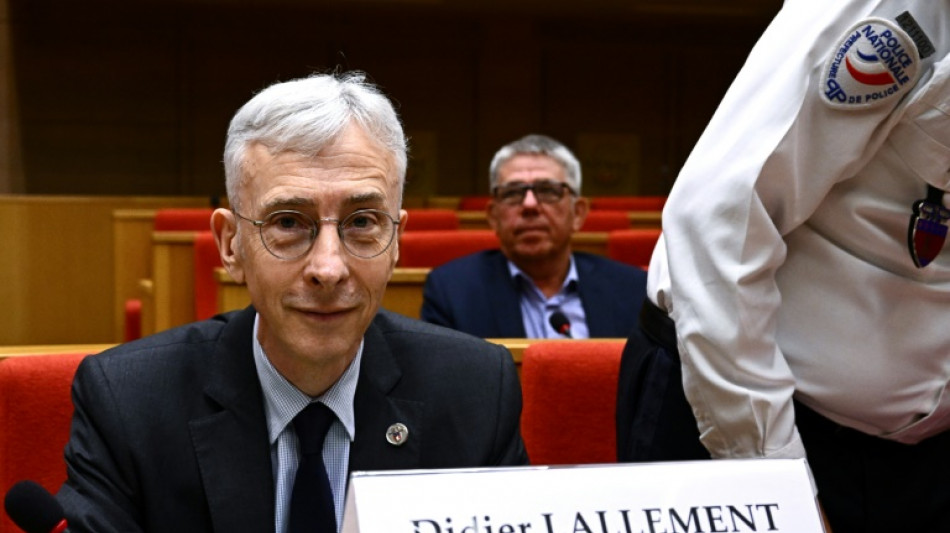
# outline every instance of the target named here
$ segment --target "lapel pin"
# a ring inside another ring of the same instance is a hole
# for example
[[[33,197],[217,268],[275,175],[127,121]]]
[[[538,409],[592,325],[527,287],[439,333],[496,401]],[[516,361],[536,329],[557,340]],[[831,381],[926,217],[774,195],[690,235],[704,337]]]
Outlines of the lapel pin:
[[[408,427],[401,423],[397,423],[390,425],[386,432],[386,440],[391,444],[395,446],[400,446],[404,444],[408,437],[409,433]]]

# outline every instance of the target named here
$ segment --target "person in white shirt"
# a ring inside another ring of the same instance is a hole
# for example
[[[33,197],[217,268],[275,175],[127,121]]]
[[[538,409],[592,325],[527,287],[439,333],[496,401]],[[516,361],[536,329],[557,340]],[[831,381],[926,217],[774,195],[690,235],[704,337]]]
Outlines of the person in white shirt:
[[[943,246],[947,228],[950,176],[950,1],[854,0],[831,2],[789,0],[760,39],[677,178],[663,213],[663,234],[651,261],[641,329],[630,338],[623,360],[618,403],[618,456],[623,461],[703,458],[807,458],[824,513],[835,531],[950,531],[950,313],[950,246]]]

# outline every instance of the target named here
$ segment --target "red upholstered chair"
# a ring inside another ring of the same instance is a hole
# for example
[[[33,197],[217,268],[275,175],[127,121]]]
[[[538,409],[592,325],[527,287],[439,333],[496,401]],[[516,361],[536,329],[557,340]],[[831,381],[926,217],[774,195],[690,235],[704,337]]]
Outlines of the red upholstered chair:
[[[616,463],[616,435],[615,422],[617,387],[620,360],[625,340],[578,340],[565,341],[536,342],[529,345],[523,353],[521,372],[524,405],[521,420],[521,430],[532,465]]]
[[[602,196],[598,197],[590,197],[591,210],[612,210],[635,211],[659,211],[663,209],[667,198],[666,196]]]
[[[214,316],[217,312],[218,305],[217,298],[217,283],[214,277],[214,270],[222,264],[212,231],[203,231],[196,234],[194,241],[194,281],[195,303],[195,320],[203,320]]]
[[[154,222],[154,231],[210,231],[211,227],[211,221],[212,208],[167,208],[156,210]]]
[[[418,209],[407,209],[408,220],[404,231],[435,230],[458,230],[460,227],[460,221],[457,212],[449,209],[420,208]]]
[[[63,453],[68,438],[73,408],[70,395],[71,383],[77,367],[86,354],[72,353],[68,354],[17,356],[0,360],[0,490],[5,494],[15,482],[27,479],[35,481],[54,494],[67,477]],[[4,513],[0,518],[0,531],[9,532],[19,531]]]
[[[589,211],[584,223],[579,231],[592,232],[603,232],[622,229],[627,229],[631,227],[631,221],[627,211],[613,210],[593,210]]]
[[[138,299],[129,299],[125,301],[124,314],[124,340],[128,341],[140,338],[142,325],[142,300]]]
[[[459,210],[464,211],[484,211],[486,208],[488,203],[491,199],[491,196],[487,195],[470,195],[461,197],[459,203]]]
[[[646,269],[649,264],[652,254],[661,233],[661,229],[645,228],[638,228],[609,231],[607,239],[607,257],[628,264]]]
[[[398,267],[426,267],[433,268],[459,257],[483,250],[496,248],[500,246],[498,239],[493,230],[433,230],[429,231],[407,231],[402,234],[399,245],[399,258]]]

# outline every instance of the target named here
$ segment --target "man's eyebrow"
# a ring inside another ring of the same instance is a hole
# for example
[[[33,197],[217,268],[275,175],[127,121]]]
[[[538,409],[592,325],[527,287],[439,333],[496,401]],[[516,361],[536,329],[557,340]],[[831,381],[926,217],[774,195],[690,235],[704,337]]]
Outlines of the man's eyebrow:
[[[312,207],[316,204],[312,199],[301,197],[294,197],[290,198],[276,198],[268,202],[263,206],[265,212],[271,212],[276,210],[303,207]]]
[[[385,202],[386,198],[382,193],[375,191],[370,192],[360,193],[348,197],[344,202],[344,205],[351,206],[372,203],[381,203]]]
[[[303,207],[312,208],[318,204],[313,199],[304,197],[291,197],[289,198],[276,198],[269,201],[263,206],[265,212],[271,212],[283,209],[294,209]],[[348,207],[385,202],[386,198],[382,193],[375,191],[358,193],[344,199],[343,206]]]

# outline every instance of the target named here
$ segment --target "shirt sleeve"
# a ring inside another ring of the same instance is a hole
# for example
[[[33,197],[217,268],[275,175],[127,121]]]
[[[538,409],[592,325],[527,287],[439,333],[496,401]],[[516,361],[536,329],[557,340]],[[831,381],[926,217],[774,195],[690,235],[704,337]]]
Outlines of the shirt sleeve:
[[[899,98],[880,105],[842,109],[826,104],[823,72],[830,58],[834,58],[846,33],[867,17],[890,19],[909,8],[916,16],[937,16],[918,11],[940,9],[909,1],[853,0],[841,2],[789,0],[757,43],[679,175],[663,214],[663,249],[666,253],[670,292],[657,297],[676,323],[686,394],[696,416],[702,441],[714,457],[805,457],[795,424],[792,403],[795,381],[776,339],[777,312],[782,299],[774,279],[786,256],[784,236],[808,220],[832,187],[854,175],[881,145],[898,117]]]

